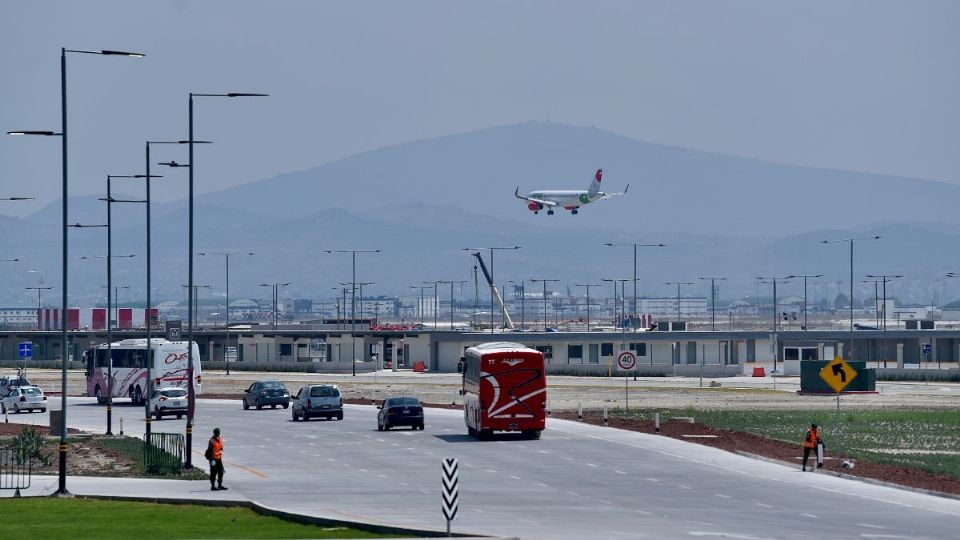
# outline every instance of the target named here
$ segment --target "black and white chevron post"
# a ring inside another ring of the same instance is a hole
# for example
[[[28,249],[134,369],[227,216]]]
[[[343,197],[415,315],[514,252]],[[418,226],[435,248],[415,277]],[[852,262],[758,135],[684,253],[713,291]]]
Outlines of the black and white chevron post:
[[[454,458],[444,458],[442,465],[442,508],[443,514],[446,520],[448,537],[450,535],[451,529],[451,523],[456,517],[458,510],[459,482],[459,467],[458,460]]]

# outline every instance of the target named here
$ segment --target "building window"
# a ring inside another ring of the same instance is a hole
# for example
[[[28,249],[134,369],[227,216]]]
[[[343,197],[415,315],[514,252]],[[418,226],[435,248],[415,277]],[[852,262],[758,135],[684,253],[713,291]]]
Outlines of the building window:
[[[601,348],[600,355],[605,357],[613,355],[613,343],[602,343]]]
[[[582,362],[583,354],[583,345],[568,345],[568,357],[569,361],[578,360]]]
[[[534,349],[544,354],[545,360],[550,361],[553,357],[552,345],[539,345],[534,347]]]
[[[292,356],[292,345],[288,343],[281,343],[279,346],[280,356]]]
[[[629,343],[629,350],[634,351],[637,357],[643,356],[647,356],[646,343]]]

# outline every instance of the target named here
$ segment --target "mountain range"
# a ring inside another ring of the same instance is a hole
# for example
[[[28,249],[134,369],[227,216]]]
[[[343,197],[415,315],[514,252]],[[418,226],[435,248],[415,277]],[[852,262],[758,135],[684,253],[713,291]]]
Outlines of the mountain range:
[[[937,279],[960,265],[953,252],[960,243],[954,208],[960,197],[960,186],[934,181],[770,163],[648,143],[588,127],[532,122],[400,144],[196,198],[196,250],[255,252],[231,258],[231,295],[270,297],[263,282],[293,282],[283,295],[332,298],[339,283],[351,281],[350,256],[323,250],[382,249],[380,254],[358,254],[358,281],[376,282],[364,291],[398,294],[429,280],[468,280],[472,289],[474,259],[462,248],[521,245],[523,249],[496,253],[494,267],[496,281],[545,278],[564,280],[560,287],[633,275],[632,250],[603,243],[664,242],[665,248],[640,248],[639,291],[651,295],[671,295],[665,281],[694,281],[689,294],[708,294],[697,276],[728,275],[721,294],[731,296],[756,293],[755,276],[823,273],[819,295],[833,295],[847,288],[849,267],[848,245],[823,245],[820,240],[883,235],[883,240],[856,242],[857,280],[865,273],[906,274],[894,293],[915,302],[929,302],[937,286],[945,296],[960,290]],[[22,287],[35,285],[41,273],[46,284],[59,285],[59,200],[24,218],[0,217],[0,250],[25,261],[6,268],[9,286],[0,292],[0,302],[21,304],[32,297]],[[154,286],[160,298],[182,298],[186,274],[187,217],[185,200],[153,205]],[[604,190],[621,191],[630,183],[628,195],[582,208],[579,214],[533,215],[511,192],[555,188],[585,189],[598,167],[604,167]],[[132,298],[143,298],[143,205],[114,205],[114,254],[135,253],[138,258],[115,261],[115,284],[130,285]],[[102,229],[71,231],[71,294],[77,304],[102,298],[103,264],[78,257],[106,252]],[[195,283],[211,285],[210,295],[223,294],[223,257],[198,257]],[[71,222],[98,223],[105,220],[104,204],[92,196],[71,198]],[[858,296],[872,293],[873,286],[858,283]]]

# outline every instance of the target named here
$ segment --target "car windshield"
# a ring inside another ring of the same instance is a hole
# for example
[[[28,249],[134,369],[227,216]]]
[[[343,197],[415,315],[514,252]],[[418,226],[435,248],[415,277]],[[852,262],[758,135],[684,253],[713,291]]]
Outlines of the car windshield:
[[[263,389],[283,389],[284,387],[282,383],[278,381],[265,381],[261,383]]]
[[[172,389],[168,390],[164,390],[159,393],[164,396],[170,398],[174,398],[183,397],[187,396],[187,391],[183,389]]]
[[[400,397],[387,400],[387,407],[401,407],[420,406],[419,402],[416,398],[410,397]]]
[[[313,397],[338,397],[340,394],[337,388],[328,386],[321,386],[319,387],[314,387],[311,389],[310,396]]]
[[[23,388],[22,391],[24,395],[41,395],[42,393],[40,389],[31,387],[29,388]]]

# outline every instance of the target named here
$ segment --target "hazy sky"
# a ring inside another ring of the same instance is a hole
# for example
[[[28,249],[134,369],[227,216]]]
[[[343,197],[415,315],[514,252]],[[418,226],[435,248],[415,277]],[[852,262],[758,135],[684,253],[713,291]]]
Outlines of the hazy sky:
[[[196,136],[217,142],[198,151],[197,192],[212,191],[399,142],[534,119],[593,126],[649,141],[775,161],[960,182],[960,1],[691,2],[614,2],[502,1],[467,2],[171,1],[0,1],[0,129],[59,129],[59,47],[143,51],[144,59],[74,55],[68,57],[71,195],[101,193],[105,175],[143,172],[143,141],[187,137],[187,92],[270,92],[273,97],[241,100],[208,99],[197,102]],[[0,197],[25,194],[42,198],[41,203],[1,203],[0,214],[16,214],[35,210],[60,196],[59,141],[52,138],[0,138]],[[154,194],[166,201],[186,195],[186,173],[166,168]],[[155,160],[188,161],[183,148],[157,148]]]

